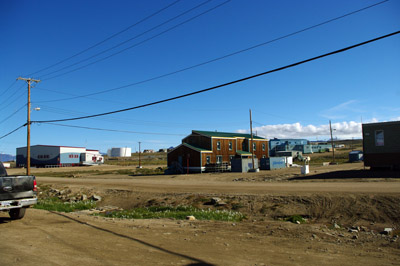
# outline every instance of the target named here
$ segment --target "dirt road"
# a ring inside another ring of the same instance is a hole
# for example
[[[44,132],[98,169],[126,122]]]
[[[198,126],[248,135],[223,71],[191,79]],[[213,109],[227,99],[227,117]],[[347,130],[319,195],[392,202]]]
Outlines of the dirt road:
[[[217,174],[170,176],[145,176],[83,175],[79,178],[38,177],[39,186],[49,186],[72,193],[97,193],[103,198],[99,205],[111,205],[124,208],[166,204],[199,205],[211,197],[221,197],[227,204],[222,208],[234,208],[246,214],[248,219],[238,223],[211,221],[179,221],[167,219],[141,220],[131,220],[104,218],[89,215],[85,212],[66,214],[33,209],[29,209],[23,220],[11,221],[5,213],[0,213],[1,245],[0,265],[400,265],[400,241],[398,237],[400,225],[400,181],[397,177],[360,179],[354,172],[342,172],[324,179],[326,170],[316,169],[313,176],[303,179],[292,170],[250,174]],[[308,223],[298,224],[287,222],[281,218],[298,213],[308,218]],[[394,231],[387,235],[379,233],[387,226]]]
[[[19,221],[10,221],[6,218],[0,218],[1,236],[0,248],[1,252],[0,265],[399,265],[400,261],[399,246],[384,239],[360,233],[357,240],[353,240],[353,235],[345,231],[338,233],[321,225],[300,225],[278,222],[246,222],[235,224],[222,222],[155,220],[116,220],[92,217],[87,215],[54,213],[40,210],[29,210],[26,217]]]
[[[276,193],[280,194],[285,193],[310,193],[319,192],[346,193],[400,193],[400,182],[304,182],[295,182],[291,183],[287,182],[264,183],[254,182],[229,182],[194,180],[184,180],[184,176],[181,178],[174,178],[166,177],[163,179],[137,179],[133,178],[121,179],[109,179],[105,178],[87,179],[54,178],[50,177],[38,177],[38,182],[46,184],[55,184],[63,186],[82,187],[89,187],[97,189],[105,189],[109,188],[118,189],[124,189],[134,191],[159,192],[181,192],[194,193],[198,192],[207,193],[236,193],[255,194]]]

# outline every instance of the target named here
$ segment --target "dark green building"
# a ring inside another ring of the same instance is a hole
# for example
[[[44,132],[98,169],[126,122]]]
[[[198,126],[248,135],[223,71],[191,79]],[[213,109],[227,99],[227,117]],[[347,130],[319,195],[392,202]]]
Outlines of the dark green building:
[[[364,164],[373,168],[382,167],[394,169],[400,169],[400,121],[396,121],[392,122],[389,122],[362,124],[363,138]]]

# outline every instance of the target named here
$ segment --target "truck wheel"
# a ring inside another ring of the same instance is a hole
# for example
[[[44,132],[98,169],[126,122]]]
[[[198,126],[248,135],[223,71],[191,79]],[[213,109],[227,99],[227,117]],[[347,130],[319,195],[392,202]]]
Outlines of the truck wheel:
[[[10,218],[13,220],[22,219],[24,217],[26,210],[26,208],[18,208],[16,209],[11,209],[9,212]]]

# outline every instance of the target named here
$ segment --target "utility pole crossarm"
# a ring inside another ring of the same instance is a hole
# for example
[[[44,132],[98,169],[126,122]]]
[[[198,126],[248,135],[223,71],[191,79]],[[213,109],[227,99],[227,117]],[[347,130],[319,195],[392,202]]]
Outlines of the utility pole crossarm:
[[[37,82],[37,83],[41,81],[41,80],[29,78],[26,78],[18,77],[17,80],[24,80],[28,82]]]

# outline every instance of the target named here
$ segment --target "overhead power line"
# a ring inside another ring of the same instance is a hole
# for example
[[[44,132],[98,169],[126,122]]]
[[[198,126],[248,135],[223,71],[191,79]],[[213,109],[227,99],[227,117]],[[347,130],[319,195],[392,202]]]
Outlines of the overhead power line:
[[[162,133],[148,132],[142,132],[132,131],[120,130],[110,129],[98,128],[79,126],[69,125],[53,123],[45,123],[51,125],[67,127],[84,129],[101,131],[116,132],[125,133],[138,134],[155,135],[159,135],[178,136],[185,136],[187,135],[181,134]]]
[[[6,109],[11,105],[17,103],[15,102],[27,93],[24,89],[24,91],[20,91],[22,92],[17,95],[17,94],[10,95],[12,96],[7,99],[8,100],[12,98],[15,98],[7,104],[0,104],[1,108],[0,107],[0,111],[2,111]],[[22,86],[24,86],[23,84]]]
[[[9,97],[1,102],[0,105],[0,107],[1,105],[3,110],[4,108],[4,104],[12,98],[15,97],[16,93],[10,93]],[[23,86],[24,88],[24,84],[22,84],[19,88],[18,86],[17,92],[20,91],[20,88],[21,90]],[[10,104],[16,101],[14,99]],[[25,89],[24,91],[23,89],[23,93],[26,93]],[[22,96],[21,94],[18,98]]]
[[[61,71],[66,69],[77,65],[99,56],[109,51],[119,47],[125,44],[146,34],[182,16],[206,4],[212,0],[208,0],[196,6],[187,10],[176,16],[161,23],[154,27],[139,34],[120,43],[110,48],[104,50],[87,58],[81,60],[72,64],[66,66],[59,69],[43,75],[41,77],[49,76],[50,75]]]
[[[4,94],[14,86],[17,82],[16,79],[9,87],[8,86],[6,90],[5,88],[5,91],[1,94]]]
[[[266,41],[250,47],[219,57],[200,63],[184,68],[171,72],[150,78],[140,81],[117,87],[88,94],[66,98],[57,99],[45,101],[39,101],[38,103],[50,102],[71,100],[79,98],[85,98],[91,96],[105,93],[126,88],[129,87],[138,85],[152,81],[169,76],[202,66],[211,63],[245,52],[249,51],[262,46],[284,39],[301,33],[321,26],[335,21],[349,16],[368,9],[379,5],[389,1],[390,0],[385,0],[354,11],[348,13],[325,21],[302,29],[279,37],[271,40]]]
[[[0,137],[0,139],[2,139],[14,133],[20,129],[26,126],[28,124],[26,123],[24,124],[12,131]]]
[[[122,30],[116,33],[97,43],[81,51],[56,63],[44,68],[27,75],[23,75],[26,76],[31,76],[38,73],[58,65],[69,60],[78,56],[100,45],[117,36],[125,32],[133,27],[138,25],[164,11],[174,5],[181,1],[177,0],[166,6],[146,17],[133,24]]]
[[[0,122],[1,125],[3,123],[12,117],[24,108],[25,108],[26,104],[25,104],[22,106],[9,116],[1,121]]]
[[[109,58],[124,52],[151,40],[164,34],[170,31],[191,21],[212,11],[226,4],[232,0],[228,0],[224,2],[205,11],[180,23],[165,30],[155,35],[135,44],[121,50],[112,54],[92,62],[82,66],[63,73],[41,80],[48,80],[62,76],[79,70],[91,65],[92,65],[105,60]]]
[[[201,90],[166,99],[153,102],[137,106],[104,113],[97,114],[80,117],[65,119],[50,120],[38,121],[32,121],[32,123],[44,123],[57,122],[78,120],[96,117],[108,115],[132,110],[142,108],[167,102],[187,97],[217,89],[223,87],[238,83],[258,77],[280,71],[300,65],[319,59],[329,56],[347,51],[376,41],[390,37],[396,35],[400,33],[400,30],[392,33],[385,35],[366,41],[353,45],[321,55],[291,64],[271,70],[243,78],[233,81],[215,86]]]

